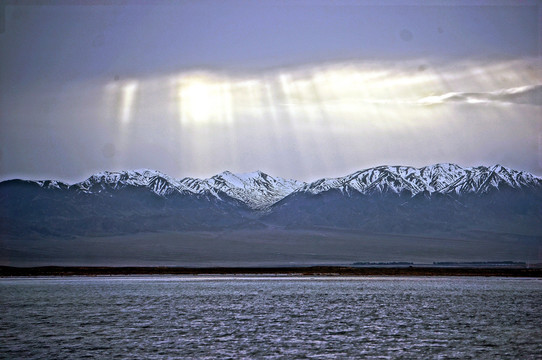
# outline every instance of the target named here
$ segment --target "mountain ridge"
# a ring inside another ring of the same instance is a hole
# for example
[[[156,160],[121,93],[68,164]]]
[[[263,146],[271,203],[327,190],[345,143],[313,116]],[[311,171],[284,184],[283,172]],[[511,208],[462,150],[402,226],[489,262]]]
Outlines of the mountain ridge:
[[[304,187],[301,191],[310,192],[314,194],[334,188],[341,189],[346,192],[353,190],[364,193],[376,190],[382,191],[389,190],[397,193],[405,190],[414,195],[426,191],[430,193],[481,193],[486,192],[491,188],[497,188],[502,185],[518,188],[524,186],[542,186],[542,179],[526,172],[514,170],[497,164],[489,167],[481,166],[463,168],[453,163],[442,163],[418,168],[407,166],[379,166],[358,171],[340,178],[327,178],[318,180]]]
[[[436,164],[427,167],[383,166],[358,171],[343,177],[322,179],[308,183],[276,178],[261,172],[236,174],[226,171],[206,179],[189,178],[175,179],[157,171],[143,170],[97,173],[85,180],[71,185],[52,180],[8,180],[0,183],[0,259],[5,263],[12,260],[46,262],[61,259],[68,261],[106,261],[109,251],[116,252],[115,258],[136,261],[147,258],[158,263],[165,261],[199,263],[203,261],[222,261],[227,258],[246,264],[262,259],[266,261],[285,261],[301,259],[315,263],[340,259],[393,260],[417,257],[447,261],[451,259],[510,259],[509,254],[514,254],[513,259],[539,261],[542,242],[542,179],[531,174],[499,166],[463,168],[454,164]],[[88,250],[94,254],[94,259],[88,259]]]
[[[536,176],[527,172],[515,170],[501,165],[469,167],[464,167],[451,163],[439,163],[419,168],[399,165],[393,166],[384,165],[360,170],[344,176],[335,178],[323,178],[308,183],[269,175],[260,171],[237,174],[226,171],[205,179],[188,177],[177,179],[156,170],[145,169],[118,171],[105,171],[94,174],[85,180],[71,185],[56,180],[23,180],[33,182],[44,188],[55,189],[72,189],[86,193],[102,193],[129,187],[144,187],[160,197],[168,197],[175,193],[213,196],[219,199],[225,194],[245,204],[250,208],[256,210],[267,210],[288,196],[300,192],[310,193],[314,195],[331,190],[338,190],[347,195],[354,193],[366,194],[387,192],[396,193],[406,192],[412,196],[422,193],[430,196],[435,193],[442,194],[462,195],[468,193],[481,194],[504,187],[519,189],[525,187],[542,187],[542,178]]]

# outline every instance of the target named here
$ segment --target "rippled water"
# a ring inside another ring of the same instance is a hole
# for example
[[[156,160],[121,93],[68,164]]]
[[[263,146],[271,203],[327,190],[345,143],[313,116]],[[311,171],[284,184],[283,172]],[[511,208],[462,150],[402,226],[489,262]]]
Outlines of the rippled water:
[[[201,277],[127,277],[0,279],[0,356],[7,358],[71,359],[76,358],[241,358],[313,358],[318,359],[343,358],[542,358],[542,280],[532,279],[468,278],[381,278]]]

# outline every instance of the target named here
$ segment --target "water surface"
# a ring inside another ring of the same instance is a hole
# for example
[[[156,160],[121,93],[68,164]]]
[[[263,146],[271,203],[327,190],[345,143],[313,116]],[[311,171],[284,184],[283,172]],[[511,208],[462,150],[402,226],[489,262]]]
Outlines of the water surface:
[[[299,358],[325,359],[330,358],[470,358],[474,359],[521,358],[542,358],[542,279],[471,278],[465,277],[400,278],[272,277],[84,277],[0,279],[0,356],[4,358],[53,358],[62,359],[85,358],[199,358],[203,359],[232,358],[284,359]]]

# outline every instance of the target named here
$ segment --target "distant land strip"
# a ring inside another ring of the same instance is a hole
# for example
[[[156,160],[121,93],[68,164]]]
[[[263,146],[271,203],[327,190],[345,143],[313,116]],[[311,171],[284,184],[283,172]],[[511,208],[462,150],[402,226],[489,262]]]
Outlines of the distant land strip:
[[[102,276],[151,275],[272,275],[299,276],[482,276],[505,277],[542,277],[542,268],[502,268],[460,267],[449,268],[437,267],[418,267],[414,266],[404,267],[359,267],[335,266],[287,267],[150,267],[72,267],[54,266],[32,267],[20,267],[0,266],[0,277],[37,276]]]

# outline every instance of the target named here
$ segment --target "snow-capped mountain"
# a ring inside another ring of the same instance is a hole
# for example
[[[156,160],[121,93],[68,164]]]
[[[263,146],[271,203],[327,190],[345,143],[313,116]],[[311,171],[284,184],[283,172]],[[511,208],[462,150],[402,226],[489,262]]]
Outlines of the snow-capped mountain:
[[[444,163],[419,168],[404,166],[381,166],[358,171],[343,177],[322,179],[308,183],[271,176],[259,171],[237,174],[226,171],[206,179],[190,178],[176,179],[158,171],[145,169],[128,171],[112,172],[107,171],[95,174],[84,181],[71,185],[51,180],[35,182],[42,187],[52,189],[72,188],[85,193],[99,193],[122,189],[129,186],[146,188],[159,196],[166,197],[175,193],[209,195],[220,200],[223,193],[255,210],[265,210],[292,193],[308,193],[314,195],[331,190],[338,190],[347,195],[355,193],[367,194],[382,193],[406,193],[412,196],[422,193],[429,194],[483,194],[493,189],[497,190],[504,187],[516,189],[524,187],[542,186],[542,179],[526,172],[514,170],[500,165],[463,168],[455,164]]]
[[[149,189],[157,195],[165,197],[174,193],[189,194],[209,194],[219,199],[221,198],[221,194],[225,194],[244,203],[252,209],[261,210],[265,209],[305,184],[295,180],[290,180],[271,176],[259,171],[248,173],[236,174],[226,171],[207,179],[188,178],[180,179],[175,179],[158,171],[144,169],[139,170],[116,172],[103,172],[93,175],[83,182],[72,185],[75,189],[88,193],[98,193],[105,191],[120,189],[128,186],[145,187]],[[42,186],[52,187],[59,185],[43,181]]]
[[[290,180],[277,177],[273,177],[260,171],[240,174],[234,174],[228,171],[226,171],[207,179],[200,179],[186,178],[181,180],[181,184],[194,192],[208,191],[218,197],[220,197],[220,192],[225,193],[231,197],[239,200],[246,204],[252,209],[261,210],[266,209],[305,184],[295,180]]]
[[[438,164],[420,168],[404,166],[381,166],[356,172],[347,176],[306,183],[278,178],[259,172],[236,174],[227,171],[206,179],[185,178],[176,179],[154,170],[140,170],[98,173],[81,182],[71,185],[52,180],[36,181],[14,180],[0,182],[0,239],[10,241],[8,245],[0,240],[0,254],[37,258],[61,258],[72,262],[74,254],[86,254],[87,244],[108,261],[110,254],[101,247],[108,245],[122,258],[144,259],[154,251],[158,262],[167,259],[173,263],[182,255],[186,259],[206,259],[210,248],[217,250],[221,259],[232,247],[243,248],[236,256],[247,261],[254,260],[254,249],[260,249],[267,259],[290,255],[321,253],[314,261],[322,259],[336,247],[344,246],[355,255],[360,256],[380,246],[383,254],[403,254],[405,241],[416,245],[416,252],[431,254],[438,248],[446,259],[456,253],[457,246],[463,246],[463,255],[485,254],[488,250],[499,256],[516,251],[520,247],[522,256],[539,261],[539,247],[542,236],[542,178],[501,166],[464,168],[453,164]],[[84,244],[82,252],[78,248],[81,240]],[[78,250],[64,250],[66,245]]]
[[[381,233],[408,234],[438,234],[442,236],[455,232],[483,231],[489,234],[496,230],[513,233],[520,231],[531,234],[542,234],[542,179],[527,173],[499,166],[464,168],[454,164],[437,164],[432,166],[417,168],[405,166],[381,166],[356,172],[344,177],[318,180],[302,187],[272,206],[270,212],[260,218],[264,222],[291,229],[343,229]]]
[[[362,170],[343,177],[318,180],[310,183],[282,179],[259,172],[236,174],[227,171],[205,179],[190,178],[176,179],[154,170],[140,170],[98,173],[81,182],[71,185],[52,180],[36,181],[13,180],[0,182],[0,233],[18,238],[41,236],[103,236],[166,231],[263,230],[268,229],[297,229],[315,231],[322,228],[385,233],[431,234],[436,233],[446,236],[451,232],[458,234],[470,231],[484,231],[490,236],[498,227],[500,232],[542,235],[542,179],[531,174],[500,166],[463,168],[453,164],[438,164],[419,168],[404,166],[383,166]]]
[[[513,170],[500,165],[488,167],[483,166],[468,168],[463,168],[454,164],[445,163],[419,168],[404,166],[383,166],[362,170],[343,177],[317,180],[300,188],[296,191],[316,194],[333,189],[337,189],[346,194],[354,192],[366,194],[389,192],[399,193],[408,192],[413,196],[419,193],[461,194],[474,193],[480,194],[503,187],[518,188],[525,187],[542,186],[542,179],[525,172]]]
[[[157,195],[164,196],[168,195],[175,191],[180,192],[190,191],[179,181],[158,171],[145,169],[139,170],[113,172],[105,171],[93,175],[84,181],[73,185],[73,187],[83,192],[90,193],[97,193],[110,190],[117,190],[128,186],[143,187],[148,188]]]

